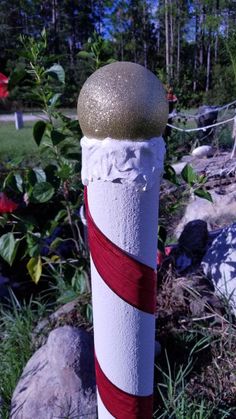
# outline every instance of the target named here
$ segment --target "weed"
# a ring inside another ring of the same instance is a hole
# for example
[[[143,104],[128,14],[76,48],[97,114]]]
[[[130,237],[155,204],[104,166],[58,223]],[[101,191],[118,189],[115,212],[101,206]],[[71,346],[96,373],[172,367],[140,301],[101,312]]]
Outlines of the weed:
[[[40,303],[31,300],[28,304],[19,302],[12,292],[8,307],[0,306],[0,357],[1,361],[0,366],[0,387],[1,409],[2,419],[8,418],[10,404],[13,392],[16,386],[18,380],[26,363],[32,354],[31,343],[31,334],[36,321],[42,315],[46,308]]]

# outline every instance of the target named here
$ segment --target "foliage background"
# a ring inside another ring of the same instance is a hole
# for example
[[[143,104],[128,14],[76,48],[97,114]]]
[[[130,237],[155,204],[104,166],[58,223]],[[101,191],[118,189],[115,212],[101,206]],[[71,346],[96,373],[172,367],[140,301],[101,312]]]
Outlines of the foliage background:
[[[1,0],[0,5],[0,71],[8,75],[17,65],[24,67],[25,61],[22,56],[20,65],[18,61],[19,35],[30,35],[38,38],[43,28],[47,29],[48,37],[47,53],[44,64],[47,68],[54,63],[62,64],[67,76],[67,88],[61,100],[64,106],[75,106],[80,88],[85,80],[92,71],[91,60],[85,60],[80,51],[90,52],[94,41],[100,39],[100,61],[106,61],[110,58],[117,60],[127,60],[142,64],[158,75],[164,83],[173,85],[181,105],[196,105],[205,101],[211,104],[222,104],[235,98],[236,91],[235,82],[235,62],[236,40],[235,30],[236,12],[236,2],[229,0],[102,0],[85,1],[67,0],[32,0]],[[35,102],[25,95],[20,95],[24,105],[35,106]],[[19,99],[19,95],[15,91],[15,98]]]

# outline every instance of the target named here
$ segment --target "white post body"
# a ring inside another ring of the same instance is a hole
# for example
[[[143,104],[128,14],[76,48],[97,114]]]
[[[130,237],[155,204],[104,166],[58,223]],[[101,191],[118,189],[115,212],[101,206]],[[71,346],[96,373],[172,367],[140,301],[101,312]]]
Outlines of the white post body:
[[[159,190],[165,152],[165,146],[162,138],[157,138],[144,142],[120,141],[108,139],[102,141],[83,138],[81,143],[83,156],[82,179],[88,190],[88,203],[91,215],[96,225],[111,242],[115,244],[133,258],[156,270],[157,240]],[[95,353],[101,368],[106,376],[113,384],[126,393],[138,396],[148,396],[152,394],[153,390],[155,336],[155,315],[140,310],[129,304],[113,292],[103,280],[97,271],[91,258]],[[104,419],[113,417],[107,410],[98,393],[98,406],[99,418]],[[130,158],[122,159],[124,147],[126,156],[130,154]],[[134,155],[138,149],[138,157]],[[96,144],[91,148],[90,143]],[[106,160],[106,167],[102,165]],[[143,166],[139,167],[142,160]]]
[[[154,371],[155,327],[156,263],[159,191],[165,152],[165,145],[161,135],[164,130],[168,116],[168,107],[164,90],[156,77],[143,67],[132,63],[122,62],[108,65],[95,72],[87,81],[81,91],[78,102],[78,117],[84,136],[81,141],[82,151],[82,180],[87,189],[86,197],[88,224],[88,234],[91,253],[91,271],[96,375],[98,394],[98,419],[151,419]],[[102,253],[104,259],[99,258]]]

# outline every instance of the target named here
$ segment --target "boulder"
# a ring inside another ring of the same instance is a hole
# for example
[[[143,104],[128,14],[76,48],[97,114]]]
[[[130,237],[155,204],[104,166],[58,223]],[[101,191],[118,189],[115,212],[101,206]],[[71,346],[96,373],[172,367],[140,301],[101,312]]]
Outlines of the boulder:
[[[199,106],[198,113],[195,118],[197,123],[198,128],[202,128],[213,125],[217,122],[218,112],[218,107],[214,106],[204,105],[200,107]],[[211,142],[214,138],[214,128],[205,128],[205,129],[198,132],[198,138],[199,140],[206,139]]]
[[[171,254],[172,258],[174,258],[175,268],[177,273],[181,273],[185,272],[190,269],[195,269],[197,265],[199,265],[206,250],[208,241],[208,235],[207,222],[200,220],[195,220],[186,224],[183,231],[180,236],[178,242],[177,246],[172,249]]]
[[[91,334],[83,329],[69,326],[66,326],[55,329],[50,333],[46,344],[36,351],[27,364],[13,394],[10,417],[12,419],[47,419],[73,417],[73,418],[86,417],[93,419],[97,418],[96,409],[96,391],[94,365],[94,354],[93,339]]]
[[[171,165],[172,167],[175,171],[176,175],[180,175],[182,171],[187,164],[187,162],[179,162]]]
[[[221,188],[219,186],[218,190],[211,190],[209,191],[212,196],[213,202],[194,196],[195,197],[191,198],[185,210],[184,216],[180,221],[175,230],[175,236],[178,238],[187,222],[199,219],[206,221],[208,226],[209,231],[220,227],[224,227],[234,222],[236,215],[236,183],[232,183]]]
[[[211,279],[215,287],[216,293],[223,295],[227,299],[235,314],[236,314],[236,222],[230,226],[223,229],[221,233],[216,238],[206,253],[201,263],[206,276]]]
[[[208,240],[208,234],[207,223],[202,220],[196,219],[186,224],[183,231],[179,237],[178,244],[181,248],[189,253],[189,255],[199,258],[201,258],[205,252]]]
[[[214,155],[214,150],[212,146],[208,145],[203,145],[198,147],[197,147],[191,152],[192,156],[199,158],[204,158],[209,157]]]

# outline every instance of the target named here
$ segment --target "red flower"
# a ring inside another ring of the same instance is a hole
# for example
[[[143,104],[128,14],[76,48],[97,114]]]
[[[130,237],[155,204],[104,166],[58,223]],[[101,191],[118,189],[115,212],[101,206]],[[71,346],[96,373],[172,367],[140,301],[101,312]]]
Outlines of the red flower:
[[[5,193],[1,192],[0,193],[0,214],[5,213],[10,213],[17,209],[19,205],[19,204],[13,201],[6,196]]]
[[[2,98],[6,98],[9,94],[7,87],[8,82],[8,78],[2,73],[0,73],[0,99]]]

